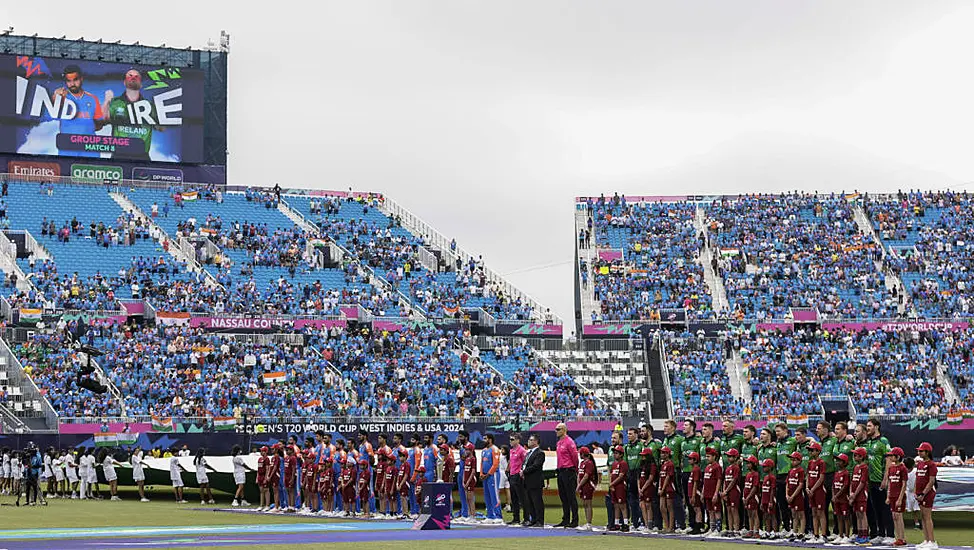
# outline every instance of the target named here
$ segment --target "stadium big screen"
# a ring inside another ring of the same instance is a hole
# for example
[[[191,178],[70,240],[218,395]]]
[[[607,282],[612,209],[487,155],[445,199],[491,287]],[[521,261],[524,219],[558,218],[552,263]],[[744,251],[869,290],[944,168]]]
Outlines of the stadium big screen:
[[[0,134],[0,153],[189,164],[203,162],[204,126],[203,122],[204,76],[200,69],[22,55],[0,55]]]

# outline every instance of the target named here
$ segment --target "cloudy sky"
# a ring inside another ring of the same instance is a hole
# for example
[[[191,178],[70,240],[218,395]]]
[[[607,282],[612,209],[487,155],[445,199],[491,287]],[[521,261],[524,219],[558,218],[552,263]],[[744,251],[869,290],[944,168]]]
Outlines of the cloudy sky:
[[[225,29],[231,34],[229,169],[232,183],[383,191],[472,252],[483,254],[489,265],[568,320],[572,318],[573,196],[618,191],[633,194],[697,194],[800,189],[819,191],[959,187],[974,179],[974,80],[969,56],[974,49],[974,5],[961,1],[637,1],[353,1],[259,2],[199,1],[135,2],[124,10],[77,10],[78,2],[44,1],[42,18],[34,2],[0,3],[0,27],[14,25],[16,33],[201,47]]]

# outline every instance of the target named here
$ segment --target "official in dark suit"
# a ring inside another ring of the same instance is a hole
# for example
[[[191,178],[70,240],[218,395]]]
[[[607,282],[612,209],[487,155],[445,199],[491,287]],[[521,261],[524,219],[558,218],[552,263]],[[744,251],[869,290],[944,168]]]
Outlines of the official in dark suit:
[[[524,485],[526,493],[525,506],[525,521],[522,525],[529,527],[544,527],[543,478],[543,468],[545,460],[545,454],[539,447],[539,440],[537,435],[533,434],[528,438],[528,451],[522,472]]]

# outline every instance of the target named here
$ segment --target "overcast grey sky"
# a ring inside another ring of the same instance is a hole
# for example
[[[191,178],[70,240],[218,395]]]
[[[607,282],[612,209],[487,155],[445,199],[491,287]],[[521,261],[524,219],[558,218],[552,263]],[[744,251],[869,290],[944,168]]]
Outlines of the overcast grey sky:
[[[638,194],[728,193],[777,190],[880,190],[957,185],[974,180],[974,82],[969,55],[974,49],[974,5],[961,1],[641,1],[394,1],[238,2],[202,0],[130,3],[124,10],[79,10],[77,1],[0,2],[0,27],[14,26],[17,33],[201,47],[225,29],[231,34],[229,168],[231,183],[384,191],[473,253],[483,253],[489,265],[536,298],[554,309],[568,322],[572,317],[573,196],[617,191]]]

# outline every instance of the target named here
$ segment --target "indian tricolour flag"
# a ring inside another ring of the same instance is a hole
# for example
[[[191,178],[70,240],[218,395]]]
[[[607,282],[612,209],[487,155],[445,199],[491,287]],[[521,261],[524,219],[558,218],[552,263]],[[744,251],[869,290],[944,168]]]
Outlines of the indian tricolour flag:
[[[734,257],[739,255],[740,253],[739,249],[735,248],[721,248],[721,257]]]
[[[286,373],[282,371],[278,371],[274,372],[263,373],[263,379],[265,383],[281,383],[286,381],[287,377]]]
[[[787,424],[790,429],[795,429],[801,427],[808,427],[808,417],[806,413],[801,415],[787,415]]]
[[[948,424],[959,424],[963,422],[964,417],[961,412],[956,412],[952,413],[947,413],[947,420]]]
[[[42,309],[26,308],[20,308],[20,322],[27,324],[35,324],[41,321],[42,317]]]
[[[153,431],[160,432],[174,432],[174,426],[173,421],[171,417],[160,417],[152,414],[152,423]]]
[[[120,433],[116,435],[117,445],[133,445],[137,442],[138,438],[138,434],[132,433]]]
[[[252,401],[256,401],[258,398],[258,394],[255,390],[251,389],[247,391],[245,396],[247,400]]]
[[[301,405],[304,410],[310,410],[316,407],[320,407],[322,404],[321,400],[316,398],[305,403]]]
[[[845,200],[850,201],[854,201],[860,197],[860,195],[857,191],[852,193],[846,193],[844,196]]]
[[[198,200],[198,191],[185,191],[180,194],[183,201],[186,202],[194,201]]]
[[[98,433],[94,435],[94,442],[96,447],[113,447],[117,445],[117,435],[113,433]]]
[[[221,431],[234,430],[236,426],[236,419],[233,417],[213,417],[213,426],[216,431]]]
[[[968,409],[963,409],[961,412],[962,416],[967,419],[974,418],[974,410]]]

